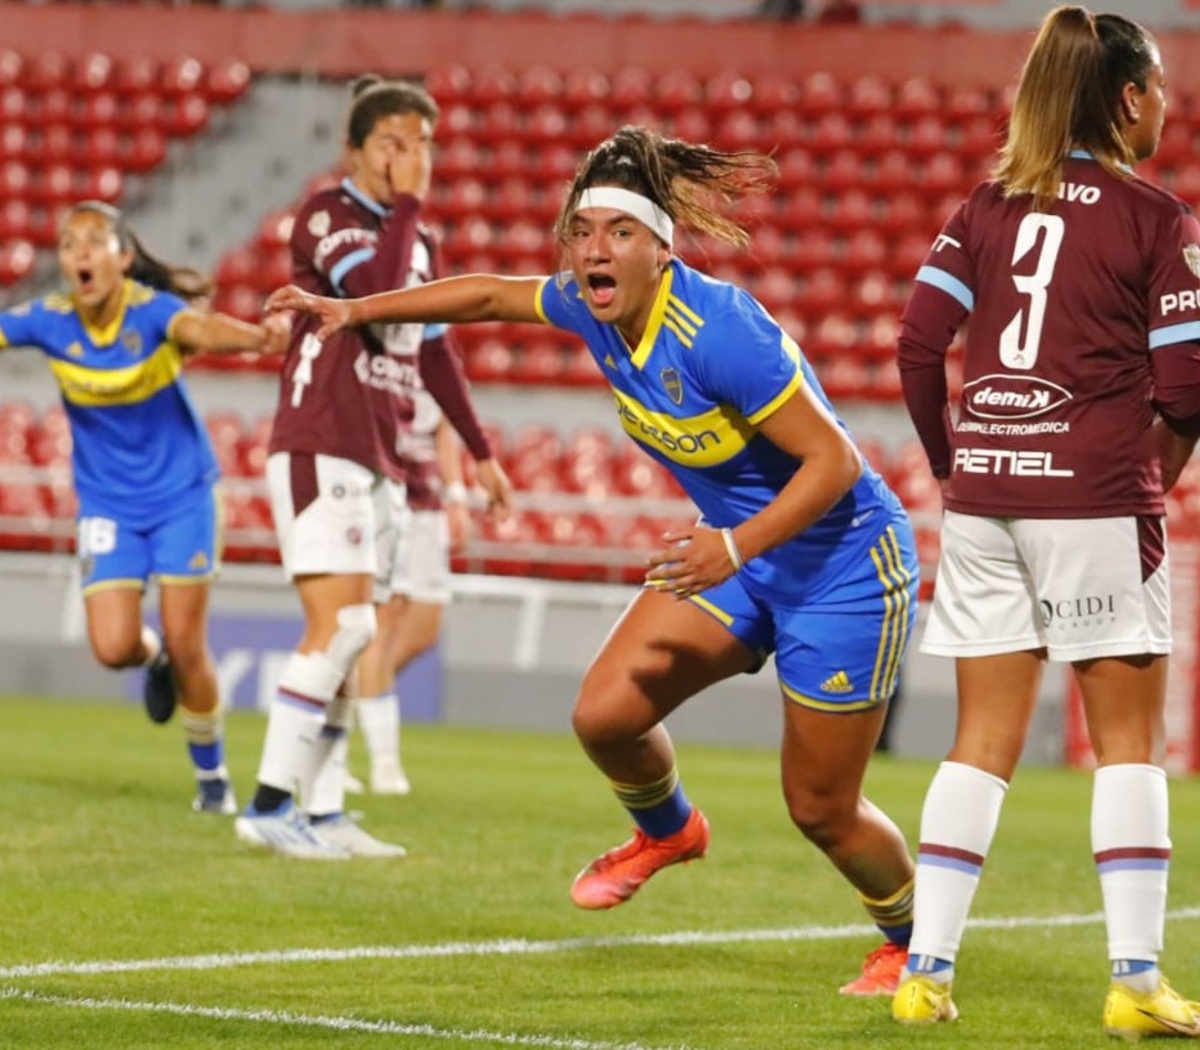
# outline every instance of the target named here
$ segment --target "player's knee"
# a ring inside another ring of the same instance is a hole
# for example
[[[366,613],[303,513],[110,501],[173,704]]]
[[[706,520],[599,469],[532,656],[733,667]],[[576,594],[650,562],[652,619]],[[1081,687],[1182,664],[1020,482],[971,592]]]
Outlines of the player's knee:
[[[375,607],[365,602],[340,608],[337,615],[338,628],[326,648],[325,653],[333,665],[341,669],[343,678],[349,673],[359,655],[376,635],[377,625]]]
[[[786,793],[789,816],[796,827],[807,839],[819,848],[826,849],[837,843],[848,827],[847,813],[837,798],[820,793],[793,790]]]
[[[133,635],[128,638],[113,636],[93,636],[91,640],[93,655],[100,664],[109,669],[116,670],[139,666],[143,661],[139,635]]]
[[[572,727],[578,739],[586,744],[598,746],[625,741],[638,735],[642,730],[635,726],[623,706],[610,694],[585,689],[579,693],[572,715]]]

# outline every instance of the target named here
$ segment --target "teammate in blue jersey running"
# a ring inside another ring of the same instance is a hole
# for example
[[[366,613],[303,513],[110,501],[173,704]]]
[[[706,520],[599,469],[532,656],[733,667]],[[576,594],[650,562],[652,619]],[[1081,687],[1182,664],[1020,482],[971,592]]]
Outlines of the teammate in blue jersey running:
[[[198,782],[195,810],[231,814],[237,809],[225,766],[221,712],[216,674],[207,643],[206,621],[209,586],[219,568],[218,466],[211,444],[182,383],[182,357],[191,352],[283,352],[289,325],[275,316],[256,326],[191,307],[187,301],[207,294],[208,283],[194,270],[171,267],[147,254],[116,208],[92,200],[73,206],[59,231],[58,257],[69,290],[0,312],[0,348],[32,346],[44,352],[61,393],[71,431],[73,479],[79,502],[77,542],[90,644],[97,661],[113,669],[147,665],[145,708],[154,722],[168,721],[179,698],[186,738]],[[158,579],[162,636],[142,623],[142,595],[150,578]]]
[[[580,908],[608,908],[629,899],[650,876],[666,865],[703,856],[709,841],[709,823],[684,795],[664,719],[691,696],[724,678],[756,670],[773,651],[783,700],[782,780],[790,817],[851,883],[888,941],[869,955],[862,975],[842,990],[850,994],[892,994],[903,962],[911,923],[913,865],[897,826],[862,796],[863,776],[897,680],[915,612],[917,565],[910,525],[899,502],[864,460],[835,414],[798,346],[750,294],[691,268],[672,253],[675,222],[744,245],[746,232],[706,203],[761,187],[773,172],[771,160],[754,153],[725,153],[628,126],[591,152],[577,174],[556,227],[568,271],[550,278],[467,275],[355,300],[320,299],[291,286],[273,294],[268,307],[316,312],[327,332],[372,321],[464,322],[494,320],[549,323],[581,335],[612,388],[620,421],[630,437],[671,470],[703,513],[698,525],[665,534],[663,550],[650,558],[646,584],[615,627],[584,677],[572,720],[580,742],[637,824],[633,839],[589,863],[572,886],[572,899]]]

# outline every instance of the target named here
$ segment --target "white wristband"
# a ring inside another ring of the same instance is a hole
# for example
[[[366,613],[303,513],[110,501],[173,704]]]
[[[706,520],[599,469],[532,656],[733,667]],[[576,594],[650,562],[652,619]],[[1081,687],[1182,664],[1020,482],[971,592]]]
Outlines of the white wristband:
[[[739,551],[731,528],[723,528],[719,530],[730,560],[736,572],[743,568],[745,564]]]
[[[443,491],[443,497],[445,502],[455,504],[459,504],[466,503],[468,495],[464,483],[460,481],[451,481],[446,484]]]

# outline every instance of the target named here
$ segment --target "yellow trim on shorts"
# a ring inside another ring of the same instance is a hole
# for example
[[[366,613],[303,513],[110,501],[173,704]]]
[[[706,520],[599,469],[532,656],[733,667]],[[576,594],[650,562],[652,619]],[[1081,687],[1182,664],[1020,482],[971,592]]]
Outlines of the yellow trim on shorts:
[[[732,628],[734,621],[734,617],[699,595],[692,595],[687,599],[713,616],[727,628]]]
[[[100,581],[83,587],[81,592],[85,597],[108,590],[125,589],[132,589],[143,590],[145,586],[145,581],[134,578],[119,578]]]
[[[785,698],[805,708],[824,713],[850,713],[872,709],[879,706],[882,701],[877,697],[870,697],[855,701],[827,701],[805,695],[793,689],[781,680],[780,685]]]
[[[884,587],[885,615],[870,688],[870,696],[878,700],[886,699],[894,693],[903,656],[907,646],[911,605],[910,586],[913,576],[903,562],[901,550],[893,527],[889,526],[870,553],[880,580]]]

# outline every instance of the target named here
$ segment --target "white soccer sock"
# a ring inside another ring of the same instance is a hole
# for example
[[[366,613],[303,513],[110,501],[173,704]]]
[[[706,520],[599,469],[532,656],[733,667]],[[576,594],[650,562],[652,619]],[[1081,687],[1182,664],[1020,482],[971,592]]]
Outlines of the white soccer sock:
[[[1097,768],[1094,775],[1091,827],[1092,846],[1103,898],[1110,960],[1134,960],[1157,961],[1163,942],[1170,851],[1168,786],[1165,770],[1149,764],[1121,764]]]
[[[146,666],[153,663],[163,648],[162,637],[158,631],[148,625],[142,625],[141,636],[142,643],[148,654],[142,666]]]
[[[914,905],[914,928],[908,957],[926,956],[953,962],[959,949],[969,910],[980,878],[982,867],[996,830],[1007,786],[1004,781],[973,766],[951,762],[942,762],[925,797],[921,819]]]
[[[301,772],[299,785],[301,809],[311,816],[322,816],[343,812],[345,797],[345,778],[349,741],[347,725],[350,715],[350,701],[343,697],[337,697],[327,706],[325,721],[312,749],[310,762]]]
[[[293,794],[304,776],[311,776],[315,745],[326,719],[326,710],[340,686],[343,674],[323,653],[292,653],[281,675],[277,694],[271,703],[258,776],[259,783]]]
[[[359,699],[355,704],[359,725],[366,743],[372,769],[379,764],[399,766],[400,712],[398,697],[393,692],[376,697]]]

